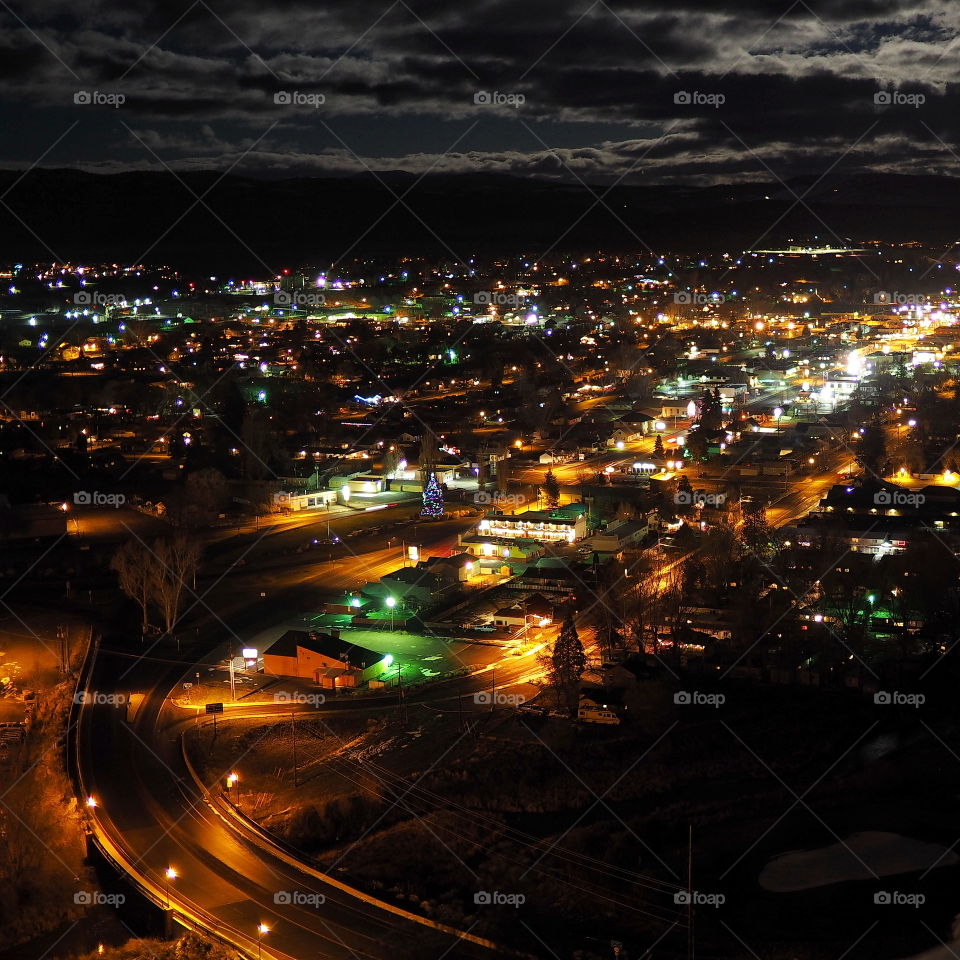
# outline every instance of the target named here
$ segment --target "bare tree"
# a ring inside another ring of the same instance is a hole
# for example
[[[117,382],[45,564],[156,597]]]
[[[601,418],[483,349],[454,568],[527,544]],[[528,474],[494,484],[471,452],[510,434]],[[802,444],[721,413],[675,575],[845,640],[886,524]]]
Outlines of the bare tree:
[[[171,539],[158,540],[153,544],[158,568],[154,586],[156,601],[162,613],[165,633],[172,633],[180,614],[182,598],[188,582],[192,582],[199,563],[201,551],[197,542],[184,536],[178,536]]]
[[[111,568],[117,573],[120,587],[124,594],[138,605],[141,611],[141,633],[146,634],[150,628],[149,618],[154,559],[148,548],[138,540],[130,539],[119,548],[111,559]]]
[[[431,428],[425,427],[420,441],[419,464],[422,485],[426,486],[430,476],[435,470],[437,458],[437,437]]]
[[[142,615],[142,630],[145,634],[150,628],[150,612],[153,607],[159,612],[164,633],[172,633],[180,614],[183,594],[188,583],[192,582],[199,564],[201,551],[198,542],[180,534],[172,539],[158,539],[150,545],[138,540],[128,540],[111,559],[111,567],[117,572],[120,586],[124,593],[139,605]]]

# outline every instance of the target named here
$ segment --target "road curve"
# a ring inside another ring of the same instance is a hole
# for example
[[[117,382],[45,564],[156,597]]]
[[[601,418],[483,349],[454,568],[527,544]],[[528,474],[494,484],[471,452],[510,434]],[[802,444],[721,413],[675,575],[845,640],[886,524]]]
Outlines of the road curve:
[[[265,923],[270,929],[262,938],[262,955],[277,958],[352,958],[356,960],[390,960],[405,957],[491,958],[493,950],[467,931],[459,936],[448,929],[434,929],[353,895],[248,838],[203,797],[187,771],[176,735],[159,723],[167,692],[180,680],[184,667],[172,667],[156,678],[156,665],[139,664],[131,673],[128,659],[106,655],[95,657],[86,689],[100,696],[88,696],[79,713],[77,753],[81,790],[97,800],[91,812],[91,828],[100,845],[163,907],[168,897],[171,910],[190,926],[200,926],[253,955],[258,952],[257,927]],[[146,694],[133,724],[126,721],[126,708],[113,705],[106,692],[119,693],[125,688]],[[163,875],[170,866],[178,876],[168,883]]]

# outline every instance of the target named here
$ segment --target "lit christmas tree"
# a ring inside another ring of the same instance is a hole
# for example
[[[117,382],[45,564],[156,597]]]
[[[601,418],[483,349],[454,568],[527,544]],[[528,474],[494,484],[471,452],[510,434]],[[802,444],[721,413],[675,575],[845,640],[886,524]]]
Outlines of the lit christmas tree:
[[[437,479],[435,474],[431,474],[430,479],[426,487],[423,492],[423,506],[421,512],[421,516],[429,518],[438,518],[444,516],[444,506],[443,493]]]

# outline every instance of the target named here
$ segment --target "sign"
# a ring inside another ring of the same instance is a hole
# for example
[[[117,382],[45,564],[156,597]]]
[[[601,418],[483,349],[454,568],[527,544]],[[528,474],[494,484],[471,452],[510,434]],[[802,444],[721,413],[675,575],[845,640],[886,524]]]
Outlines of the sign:
[[[408,555],[408,559],[416,563],[420,559],[419,546],[413,545],[409,545],[407,548]]]
[[[191,689],[193,687],[193,683],[189,682],[185,682],[183,683],[183,687],[186,691],[187,690]]]
[[[258,650],[255,648],[242,648],[242,658],[245,660],[253,660],[257,659],[258,654]]]
[[[214,714],[223,713],[224,705],[221,701],[217,703],[207,703],[205,706],[205,710],[206,714]]]

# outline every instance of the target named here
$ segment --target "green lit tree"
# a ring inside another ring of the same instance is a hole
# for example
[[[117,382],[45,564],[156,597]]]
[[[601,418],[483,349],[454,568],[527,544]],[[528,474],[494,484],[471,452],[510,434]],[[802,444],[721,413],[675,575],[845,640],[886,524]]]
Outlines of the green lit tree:
[[[423,492],[423,504],[421,512],[421,516],[429,518],[438,518],[444,516],[444,500],[442,490],[435,474],[431,474],[426,487]]]

